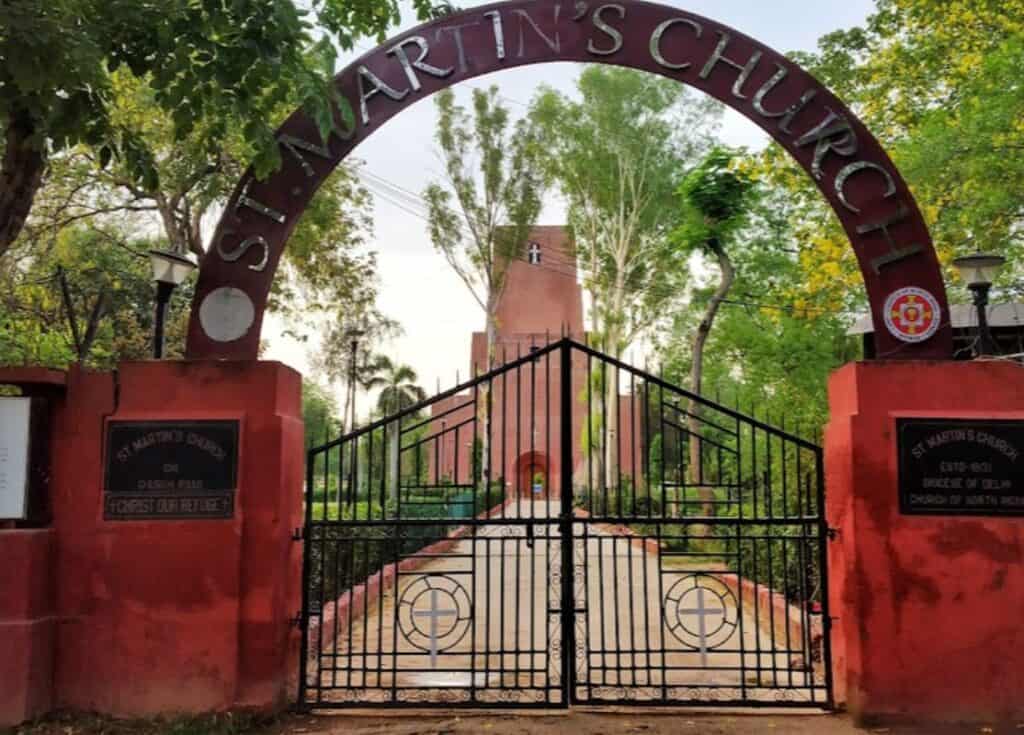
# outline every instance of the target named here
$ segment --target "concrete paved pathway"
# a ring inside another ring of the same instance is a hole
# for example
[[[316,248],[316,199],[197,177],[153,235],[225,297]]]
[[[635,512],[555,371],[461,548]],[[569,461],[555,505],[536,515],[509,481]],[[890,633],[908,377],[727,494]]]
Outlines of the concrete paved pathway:
[[[543,703],[561,702],[561,547],[556,502],[524,501],[511,509],[510,518],[531,518],[532,525],[489,523],[415,570],[399,574],[399,582],[376,603],[353,613],[353,624],[320,659],[325,701],[389,702],[394,686],[401,701],[446,702]],[[577,647],[577,696],[584,701],[706,700],[821,701],[823,681],[802,666],[802,640],[784,640],[767,621],[768,611],[744,610],[721,571],[668,563],[639,539],[612,535],[598,526],[576,522],[573,560]]]

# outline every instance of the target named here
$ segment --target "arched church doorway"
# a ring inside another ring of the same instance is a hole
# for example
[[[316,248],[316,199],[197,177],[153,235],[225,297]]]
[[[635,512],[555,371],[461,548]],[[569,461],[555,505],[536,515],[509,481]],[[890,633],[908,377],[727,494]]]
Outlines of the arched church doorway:
[[[551,486],[549,472],[549,465],[548,458],[542,452],[528,452],[521,455],[516,462],[516,476],[515,487],[519,498],[538,500],[558,499],[558,489]]]

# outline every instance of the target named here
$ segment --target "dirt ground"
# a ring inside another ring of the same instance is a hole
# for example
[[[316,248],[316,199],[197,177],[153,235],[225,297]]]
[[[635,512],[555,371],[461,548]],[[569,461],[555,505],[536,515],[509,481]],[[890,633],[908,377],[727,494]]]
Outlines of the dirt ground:
[[[964,735],[980,733],[1024,733],[1024,724],[1000,727],[979,725],[943,727],[884,727],[857,729],[847,717],[816,714],[743,714],[715,715],[689,711],[676,711],[653,715],[628,713],[614,714],[575,710],[564,715],[477,715],[440,718],[427,716],[420,717],[329,715],[298,717],[282,725],[278,735],[559,735],[653,735],[657,733],[684,735],[847,735],[870,733],[882,733],[890,735]]]
[[[167,720],[121,721],[98,717],[59,715],[38,723],[0,732],[16,735],[563,735],[652,735],[659,733],[678,735],[861,735],[868,733],[887,735],[1022,735],[1024,723],[999,726],[973,725],[949,726],[895,726],[858,729],[844,716],[763,712],[723,714],[685,710],[664,711],[660,713],[592,711],[579,709],[561,714],[544,713],[516,715],[497,713],[480,713],[443,717],[429,712],[382,716],[378,713],[352,714],[287,715],[273,721],[260,723],[246,717],[228,714],[210,717]]]

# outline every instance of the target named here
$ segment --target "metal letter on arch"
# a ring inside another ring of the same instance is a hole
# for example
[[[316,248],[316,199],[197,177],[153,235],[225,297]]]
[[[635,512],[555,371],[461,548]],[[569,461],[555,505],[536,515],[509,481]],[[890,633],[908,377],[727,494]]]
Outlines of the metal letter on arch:
[[[906,184],[881,146],[845,105],[801,68],[751,38],[708,19],[675,8],[633,0],[611,2],[514,0],[475,8],[419,26],[367,53],[336,77],[335,83],[355,114],[352,126],[339,121],[338,130],[324,143],[313,122],[300,111],[291,116],[278,132],[284,166],[263,182],[246,173],[233,194],[201,266],[189,326],[187,356],[196,359],[256,359],[267,296],[286,241],[320,183],[363,140],[406,107],[439,90],[480,75],[523,65],[560,61],[613,64],[659,74],[699,89],[743,114],[778,141],[814,179],[845,228],[861,268],[875,324],[878,356],[908,359],[950,358],[952,351],[952,332],[940,266],[926,225]],[[906,313],[885,313],[897,303]]]

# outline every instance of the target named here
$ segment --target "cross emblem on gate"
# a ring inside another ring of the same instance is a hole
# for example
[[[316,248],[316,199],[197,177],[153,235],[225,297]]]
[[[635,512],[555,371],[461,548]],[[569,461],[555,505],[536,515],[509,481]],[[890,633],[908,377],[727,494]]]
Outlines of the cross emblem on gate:
[[[683,598],[695,591],[697,596],[697,608],[680,608],[679,613],[698,616],[698,628],[699,648],[701,655],[702,666],[707,667],[708,659],[708,641],[707,618],[711,616],[719,616],[724,619],[726,614],[724,604],[720,607],[707,607],[705,603],[705,587],[697,587]]]
[[[438,594],[440,590],[433,588],[430,591],[430,609],[425,611],[413,611],[413,617],[428,617],[430,620],[429,637],[430,643],[430,654],[431,668],[436,668],[437,664],[438,646],[438,619],[450,615],[458,616],[458,611],[453,609],[438,609]]]
[[[528,250],[528,262],[532,265],[539,265],[541,262],[541,249],[538,243],[534,242],[530,242]]]

